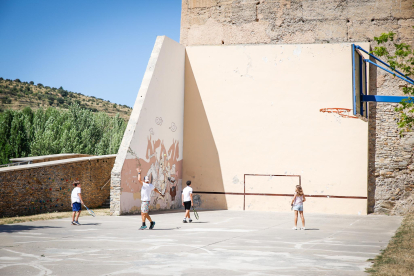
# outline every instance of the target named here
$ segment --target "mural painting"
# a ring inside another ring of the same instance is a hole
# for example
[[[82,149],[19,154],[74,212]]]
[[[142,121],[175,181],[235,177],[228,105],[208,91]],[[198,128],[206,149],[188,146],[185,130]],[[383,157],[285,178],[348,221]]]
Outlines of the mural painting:
[[[158,190],[165,194],[164,199],[156,193],[152,193],[151,200],[150,209],[154,210],[179,208],[181,205],[181,201],[180,197],[182,188],[182,158],[180,155],[180,144],[179,140],[173,139],[167,146],[164,140],[154,138],[155,134],[155,130],[151,128],[147,137],[145,153],[141,150],[141,157],[134,148],[135,147],[143,149],[143,145],[131,145],[128,149],[128,156],[124,163],[121,180],[122,198],[121,205],[122,213],[137,213],[140,211],[141,197],[140,191],[142,186],[138,181],[138,168],[142,168],[142,179],[147,175],[150,179],[150,183],[156,186]],[[157,117],[155,121],[158,126],[162,126],[162,117]],[[172,130],[170,126],[168,132],[175,132],[176,129]]]

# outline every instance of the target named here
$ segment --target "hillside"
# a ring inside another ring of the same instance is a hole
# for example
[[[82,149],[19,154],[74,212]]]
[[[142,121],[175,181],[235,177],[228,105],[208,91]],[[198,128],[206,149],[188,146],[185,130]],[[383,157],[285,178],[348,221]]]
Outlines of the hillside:
[[[78,103],[83,108],[88,109],[94,112],[104,112],[112,117],[119,113],[119,116],[127,121],[133,109],[125,105],[120,105],[106,101],[100,98],[96,98],[92,96],[86,96],[82,94],[65,90],[61,87],[57,88],[45,86],[39,82],[36,86],[33,81],[29,82],[22,82],[18,79],[14,80],[0,78],[0,112],[5,109],[20,110],[26,107],[30,107],[34,110],[41,108],[45,108],[50,106],[62,109],[68,109],[72,103]]]

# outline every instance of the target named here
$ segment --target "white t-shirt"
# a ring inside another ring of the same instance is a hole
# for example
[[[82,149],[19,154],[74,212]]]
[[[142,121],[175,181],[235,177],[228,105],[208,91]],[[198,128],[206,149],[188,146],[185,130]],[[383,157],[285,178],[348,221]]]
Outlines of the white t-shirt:
[[[76,202],[81,203],[81,202],[80,198],[78,194],[82,193],[81,192],[81,188],[77,187],[76,187],[72,190],[71,197],[71,202],[74,203]]]
[[[193,189],[191,187],[187,186],[187,187],[183,189],[184,200],[183,200],[184,202],[191,201],[191,197],[190,194],[192,194]]]
[[[155,188],[156,187],[152,184],[146,183],[144,182],[142,187],[141,190],[141,201],[150,201],[151,197],[151,193]]]

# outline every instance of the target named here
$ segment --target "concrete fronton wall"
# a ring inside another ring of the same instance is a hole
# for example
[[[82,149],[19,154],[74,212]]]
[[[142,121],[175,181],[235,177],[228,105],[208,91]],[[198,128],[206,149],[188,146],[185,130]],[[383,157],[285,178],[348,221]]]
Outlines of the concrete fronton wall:
[[[181,181],[183,152],[184,84],[184,65],[185,47],[174,41],[164,36],[159,36],[156,41],[137,98],[112,171],[111,190],[111,214],[117,215],[140,212],[141,196],[141,185],[137,180],[138,174],[136,168],[142,167],[142,177],[149,176],[152,183],[162,192],[166,194],[164,199],[153,193],[151,201],[151,209],[169,209],[181,206]],[[171,177],[178,179],[174,184],[167,180]]]
[[[280,196],[293,193],[300,179],[293,177],[272,177],[244,176],[247,174],[300,175],[305,194],[321,196],[307,199],[306,212],[354,214],[367,214],[368,148],[368,122],[358,119],[340,117],[334,114],[320,113],[321,108],[352,108],[352,76],[351,43],[339,44],[275,45],[191,46],[186,48],[184,151],[184,180],[193,180],[193,189],[204,193],[197,194],[198,205],[205,208],[239,210],[256,210],[285,211],[290,210],[290,196]],[[245,189],[246,193],[263,193],[274,194],[278,196],[242,195]],[[370,47],[367,43],[360,43],[365,49]]]
[[[182,8],[180,42],[185,45],[276,44],[336,43],[369,42],[373,48],[379,45],[373,39],[385,32],[394,32],[399,42],[414,45],[414,9],[412,0],[374,0],[366,1],[350,0],[346,1],[336,0],[269,0],[182,0]],[[412,152],[414,147],[412,131],[400,137],[397,124],[399,115],[393,110],[399,104],[381,103],[369,103],[369,161],[368,208],[370,212],[402,215],[414,211],[414,187],[413,182],[414,160]],[[370,66],[370,95],[394,95],[403,96],[400,86],[405,84],[384,71]]]

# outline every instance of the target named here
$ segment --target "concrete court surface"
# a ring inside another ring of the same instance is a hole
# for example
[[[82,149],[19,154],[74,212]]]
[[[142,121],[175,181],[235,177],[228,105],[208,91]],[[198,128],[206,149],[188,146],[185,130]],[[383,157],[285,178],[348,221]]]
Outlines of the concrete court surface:
[[[191,275],[365,275],[364,271],[370,264],[366,259],[373,258],[385,248],[403,218],[377,215],[361,216],[305,214],[308,231],[292,230],[293,213],[284,213],[241,211],[199,211],[200,220],[186,224],[182,223],[183,212],[152,213],[152,217],[156,223],[155,230],[138,231],[141,216],[99,217],[81,217],[82,226],[70,226],[70,218],[5,225],[0,226],[0,275]]]

